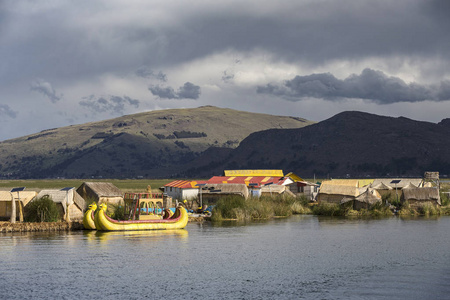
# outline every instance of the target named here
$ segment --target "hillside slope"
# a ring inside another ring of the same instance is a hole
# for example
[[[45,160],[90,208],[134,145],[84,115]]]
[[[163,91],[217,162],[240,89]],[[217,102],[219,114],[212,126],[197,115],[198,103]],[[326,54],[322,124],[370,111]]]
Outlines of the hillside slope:
[[[298,128],[314,123],[300,118],[253,113],[209,106],[192,109],[175,109],[146,112],[103,121],[46,130],[35,134],[0,142],[0,175],[5,178],[47,178],[52,177],[85,178],[90,177],[121,178],[142,176],[147,177],[158,177],[177,176],[180,166],[193,160],[210,147],[235,148],[246,137],[253,132],[273,128]]]
[[[438,124],[415,121],[402,117],[396,118],[380,116],[361,112],[343,112],[329,119],[310,126],[298,129],[272,129],[254,133],[242,141],[239,147],[219,159],[210,161],[200,158],[196,162],[186,174],[209,172],[216,174],[225,169],[269,169],[273,168],[296,172],[301,176],[308,177],[340,177],[409,176],[422,176],[424,171],[439,171],[442,175],[446,174],[450,175],[450,128],[445,121]]]

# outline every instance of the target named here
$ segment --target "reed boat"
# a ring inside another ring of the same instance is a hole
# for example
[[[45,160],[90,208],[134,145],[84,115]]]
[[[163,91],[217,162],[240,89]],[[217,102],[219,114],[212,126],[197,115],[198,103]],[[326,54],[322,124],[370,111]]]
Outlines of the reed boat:
[[[90,230],[95,230],[96,228],[95,222],[94,220],[95,216],[95,212],[97,208],[97,207],[96,203],[93,203],[88,206],[88,210],[85,213],[83,219],[83,225],[85,229]]]
[[[95,213],[95,222],[97,230],[108,231],[117,231],[140,230],[163,230],[182,229],[187,225],[188,221],[188,215],[186,210],[182,207],[177,207],[175,213],[171,216],[166,219],[135,220],[123,221],[115,220],[106,215],[107,205],[104,203],[100,205],[100,209]]]

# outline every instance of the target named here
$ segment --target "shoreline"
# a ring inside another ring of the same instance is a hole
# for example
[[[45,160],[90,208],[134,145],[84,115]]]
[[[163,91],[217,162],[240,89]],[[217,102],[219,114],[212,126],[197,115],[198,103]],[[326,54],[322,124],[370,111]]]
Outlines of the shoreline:
[[[68,231],[72,231],[85,230],[82,221],[66,222],[18,222],[13,224],[8,221],[0,221],[0,233],[30,232],[45,232]],[[188,222],[191,223],[193,222],[202,223],[206,221],[206,218],[202,217],[190,217]]]

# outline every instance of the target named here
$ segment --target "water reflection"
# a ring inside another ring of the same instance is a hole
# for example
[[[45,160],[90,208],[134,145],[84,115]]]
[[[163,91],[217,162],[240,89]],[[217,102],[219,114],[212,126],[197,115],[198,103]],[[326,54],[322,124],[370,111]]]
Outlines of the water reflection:
[[[122,239],[145,238],[150,238],[153,240],[159,240],[166,239],[170,237],[174,237],[185,241],[188,237],[188,231],[185,229],[178,229],[176,230],[147,230],[125,231],[92,231],[85,234],[86,238],[98,240],[103,242],[107,242],[116,239]]]
[[[450,247],[450,217],[406,219],[396,217],[372,220],[361,219],[325,218],[313,216],[294,216],[289,218],[243,224],[236,222],[189,224],[184,230],[107,232],[88,231],[55,233],[34,233],[11,235],[0,235],[0,263],[2,270],[1,288],[4,299],[108,299],[125,298],[129,299],[169,297],[179,299],[410,299],[446,299],[450,293],[450,254],[444,250]]]

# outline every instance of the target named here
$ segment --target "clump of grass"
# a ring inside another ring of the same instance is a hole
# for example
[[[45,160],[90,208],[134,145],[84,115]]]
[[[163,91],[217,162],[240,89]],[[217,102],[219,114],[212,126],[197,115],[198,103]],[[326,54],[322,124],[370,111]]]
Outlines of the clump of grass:
[[[110,215],[112,219],[119,220],[124,220],[128,217],[125,214],[125,209],[124,205],[116,204],[109,204],[108,207],[108,215]]]
[[[402,208],[398,211],[398,215],[403,216],[414,216],[418,215],[418,212],[413,209],[410,205],[409,203],[405,203],[400,207]]]
[[[417,211],[419,214],[420,215],[430,216],[431,215],[441,215],[441,211],[440,208],[434,205],[430,204],[425,204],[417,207]]]
[[[249,198],[246,202],[245,208],[247,212],[247,219],[267,219],[272,218],[275,214],[273,208],[273,203],[272,203],[267,199],[253,198]]]
[[[337,204],[333,203],[319,203],[318,205],[314,206],[312,210],[313,214],[317,215],[328,216],[345,216],[345,215],[348,210]]]
[[[450,204],[450,200],[448,196],[446,195],[448,194],[444,194],[443,191],[440,191],[440,195],[441,203],[442,206],[448,206]]]
[[[327,216],[334,216],[357,217],[379,217],[390,216],[393,214],[387,206],[380,203],[373,206],[368,209],[353,210],[351,203],[340,205],[332,203],[321,203],[315,206],[314,206],[312,210],[314,214],[318,215]]]
[[[48,196],[44,196],[40,198],[35,200],[34,200],[26,206],[24,220],[27,222],[56,222],[60,221],[59,211],[55,202]]]
[[[227,219],[238,219],[237,213],[242,217],[241,211],[235,210],[239,208],[243,210],[245,207],[245,200],[243,197],[235,196],[229,196],[223,198],[219,200],[213,209],[212,214],[212,220],[217,221]]]
[[[293,203],[292,203],[290,207],[293,214],[311,214],[312,212],[312,211],[308,205],[304,205],[301,201],[297,201]]]
[[[215,206],[211,217],[213,221],[218,221],[226,219],[242,220],[246,220],[269,219],[273,217],[286,217],[291,215],[294,213],[310,213],[311,211],[307,206],[303,206],[301,200],[294,197],[289,197],[281,195],[274,196],[264,196],[259,198],[253,197],[246,199],[236,196],[232,196],[220,199]]]

